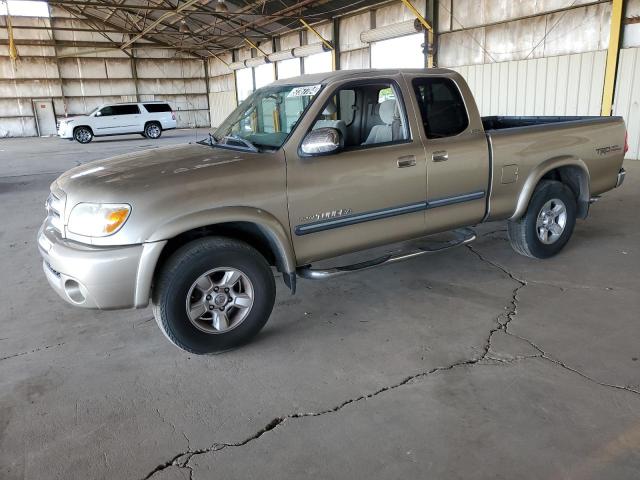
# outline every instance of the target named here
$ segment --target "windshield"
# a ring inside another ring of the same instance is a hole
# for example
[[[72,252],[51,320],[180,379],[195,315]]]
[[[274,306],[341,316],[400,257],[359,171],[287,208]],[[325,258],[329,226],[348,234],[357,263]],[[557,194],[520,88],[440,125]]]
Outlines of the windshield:
[[[92,115],[96,112],[102,107],[99,106],[95,108],[92,111],[87,114],[87,116],[91,116]]]
[[[321,85],[284,85],[263,88],[256,91],[240,104],[215,131],[213,135],[214,140],[227,146],[245,148],[252,145],[256,149],[276,149],[280,148],[292,130],[307,107],[313,100],[321,89]],[[239,142],[229,141],[230,138],[239,140]]]

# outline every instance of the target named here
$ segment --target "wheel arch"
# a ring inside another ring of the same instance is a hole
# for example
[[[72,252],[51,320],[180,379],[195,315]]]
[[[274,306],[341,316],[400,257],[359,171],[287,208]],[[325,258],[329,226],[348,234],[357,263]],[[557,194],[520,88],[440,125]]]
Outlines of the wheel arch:
[[[588,214],[590,195],[590,178],[588,169],[584,161],[577,157],[571,156],[562,156],[549,159],[541,163],[529,173],[519,194],[516,208],[514,213],[508,220],[516,220],[522,217],[525,213],[536,187],[541,180],[547,179],[560,181],[568,186],[576,196],[577,212],[577,218],[585,218]]]
[[[81,128],[85,128],[89,129],[92,135],[95,136],[95,133],[93,129],[90,125],[86,125],[82,124],[84,125],[78,125],[74,126],[73,130],[73,134],[75,137],[75,133],[77,129]]]
[[[147,264],[140,267],[136,296],[136,306],[144,306],[148,303],[154,278],[172,253],[191,240],[208,236],[221,236],[246,242],[264,256],[268,263],[275,266],[282,274],[286,285],[295,293],[296,285],[296,261],[292,245],[286,230],[276,218],[263,210],[246,207],[229,207],[201,212],[197,212],[166,223],[153,233],[147,242],[162,244],[161,248],[147,259]]]

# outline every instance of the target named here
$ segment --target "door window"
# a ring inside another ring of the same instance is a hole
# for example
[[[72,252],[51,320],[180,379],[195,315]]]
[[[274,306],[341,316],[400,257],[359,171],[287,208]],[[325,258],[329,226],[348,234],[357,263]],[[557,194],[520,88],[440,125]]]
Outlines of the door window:
[[[112,111],[111,115],[125,115],[140,114],[139,106],[135,105],[115,105],[110,107]]]
[[[389,81],[388,83],[379,83],[351,84],[336,91],[314,123],[312,129],[324,128],[328,127],[337,129],[341,132],[345,148],[361,148],[406,142],[410,137],[404,106],[396,86]]]
[[[466,130],[469,124],[467,112],[463,99],[455,83],[449,78],[418,78],[413,80],[413,85],[420,110],[427,138],[443,138],[457,135]]]

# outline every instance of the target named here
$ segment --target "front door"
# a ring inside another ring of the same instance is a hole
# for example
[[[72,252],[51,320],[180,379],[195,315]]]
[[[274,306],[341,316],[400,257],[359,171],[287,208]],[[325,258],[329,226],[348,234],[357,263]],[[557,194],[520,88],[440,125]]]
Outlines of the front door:
[[[301,264],[397,241],[409,237],[422,235],[425,226],[424,215],[426,192],[426,170],[424,149],[418,137],[410,134],[416,130],[414,114],[408,115],[402,97],[398,79],[350,82],[322,94],[314,104],[314,120],[299,138],[311,130],[327,127],[337,129],[344,140],[344,148],[337,153],[318,156],[299,156],[297,140],[287,147],[287,182],[291,233],[297,258]]]
[[[96,117],[96,121],[94,131],[94,135],[105,135],[116,134],[120,132],[121,125],[120,124],[120,117],[114,113],[114,106],[106,106],[101,109]]]
[[[430,76],[409,78],[422,120],[422,132],[425,137],[425,144],[427,160],[427,202],[426,225],[427,231],[431,233],[462,226],[474,225],[482,220],[486,211],[490,167],[487,141],[474,104],[472,112],[468,112],[458,86],[451,78],[443,76]]]

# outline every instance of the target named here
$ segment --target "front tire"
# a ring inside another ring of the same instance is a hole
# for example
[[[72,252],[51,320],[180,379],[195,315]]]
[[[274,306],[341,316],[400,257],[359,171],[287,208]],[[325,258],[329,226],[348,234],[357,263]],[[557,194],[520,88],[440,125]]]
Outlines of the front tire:
[[[145,125],[144,134],[145,137],[151,139],[155,139],[160,138],[162,133],[162,129],[160,124],[156,122],[151,122]]]
[[[74,131],[74,139],[78,142],[82,144],[86,144],[92,141],[93,137],[93,134],[90,128],[86,127],[77,127]]]
[[[192,241],[180,248],[169,258],[159,274],[152,295],[153,312],[160,329],[173,344],[185,351],[196,354],[218,353],[241,345],[257,334],[266,323],[271,313],[275,300],[275,282],[270,267],[262,255],[246,243],[221,237],[208,237]]]
[[[542,180],[536,188],[524,216],[518,220],[508,222],[508,236],[513,249],[522,255],[534,258],[544,259],[555,255],[564,247],[571,237],[575,225],[577,208],[575,195],[569,187],[558,181]]]

